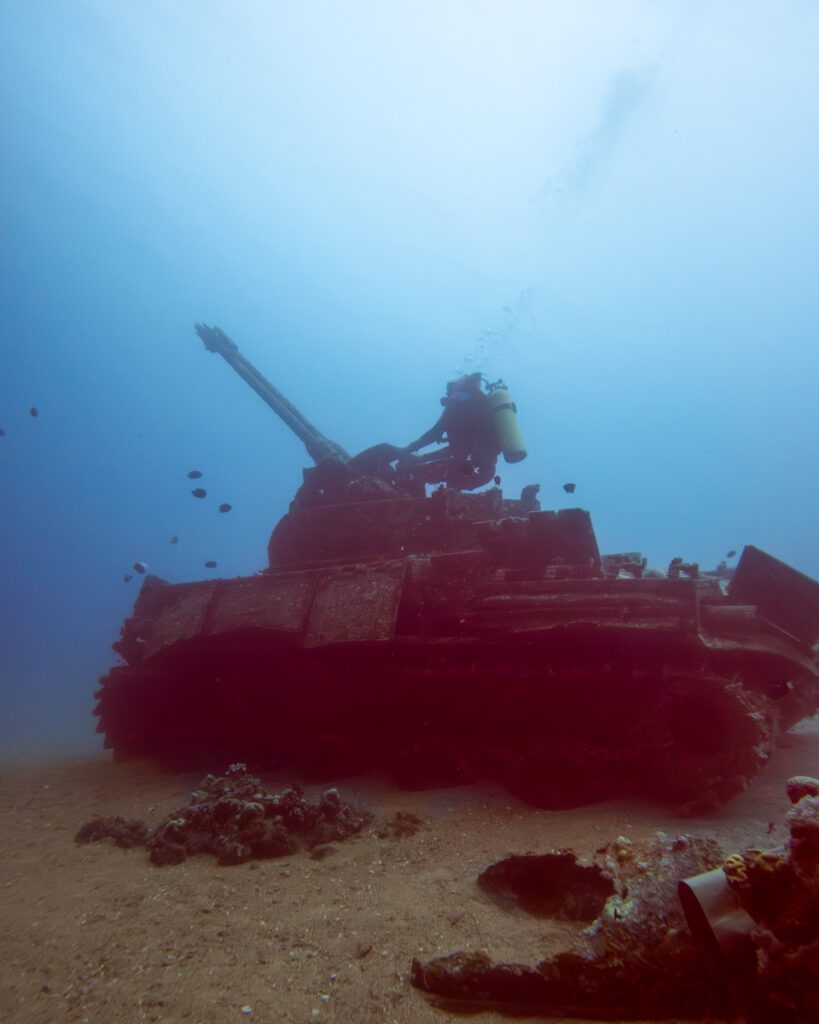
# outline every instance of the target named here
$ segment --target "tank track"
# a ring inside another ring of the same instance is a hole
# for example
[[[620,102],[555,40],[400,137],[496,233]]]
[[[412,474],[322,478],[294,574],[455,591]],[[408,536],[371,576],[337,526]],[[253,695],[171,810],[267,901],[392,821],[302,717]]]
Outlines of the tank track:
[[[214,648],[183,664],[159,667],[116,667],[104,678],[97,694],[98,729],[117,759],[147,755],[177,769],[219,769],[238,759],[260,770],[287,767],[307,780],[323,781],[362,773],[385,772],[404,788],[437,788],[484,779],[498,780],[527,803],[548,808],[575,806],[619,795],[643,796],[689,813],[718,806],[745,790],[773,752],[778,727],[776,706],[764,695],[746,687],[740,679],[689,666],[680,669],[658,662],[651,668],[598,655],[583,668],[569,663],[532,671],[525,656],[507,665],[503,651],[437,649],[373,651],[368,663],[358,651],[279,652],[273,657]]]

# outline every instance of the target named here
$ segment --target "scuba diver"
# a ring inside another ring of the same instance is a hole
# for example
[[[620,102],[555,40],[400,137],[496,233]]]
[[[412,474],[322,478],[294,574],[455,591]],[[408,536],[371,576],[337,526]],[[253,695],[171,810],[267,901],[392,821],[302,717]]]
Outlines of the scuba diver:
[[[506,461],[515,462],[525,458],[526,453],[516,419],[514,404],[501,381],[487,385],[484,392],[482,373],[473,373],[449,382],[446,387],[446,396],[440,400],[444,408],[438,420],[431,428],[402,450],[397,466],[398,474],[407,473],[428,483],[444,482],[446,486],[463,490],[473,490],[491,481],[495,475],[498,455],[503,451]],[[446,440],[446,446],[416,457],[413,453],[434,443],[441,444]]]
[[[502,451],[506,462],[519,462],[527,456],[516,414],[516,408],[502,381],[487,384],[479,372],[449,381],[442,401],[443,411],[436,423],[408,446],[400,447],[387,443],[377,444],[351,457],[343,452],[324,452],[315,466],[305,470],[304,481],[293,502],[302,508],[345,500],[365,500],[396,497],[424,497],[426,485],[443,483],[446,488],[469,491],[489,483],[495,475],[498,456]],[[419,456],[414,453],[433,444],[443,445]]]

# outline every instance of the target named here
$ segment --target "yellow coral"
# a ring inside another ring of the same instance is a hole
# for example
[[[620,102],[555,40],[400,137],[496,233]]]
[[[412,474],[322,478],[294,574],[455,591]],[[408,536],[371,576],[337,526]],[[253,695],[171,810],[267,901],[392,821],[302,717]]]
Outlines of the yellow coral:
[[[734,884],[747,884],[747,866],[742,854],[734,853],[727,858],[723,865],[723,870],[729,881]]]

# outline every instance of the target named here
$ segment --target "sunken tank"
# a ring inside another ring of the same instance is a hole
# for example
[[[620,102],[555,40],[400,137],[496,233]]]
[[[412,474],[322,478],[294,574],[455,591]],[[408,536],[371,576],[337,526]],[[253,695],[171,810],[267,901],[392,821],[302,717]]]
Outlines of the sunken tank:
[[[818,709],[819,584],[755,547],[745,547],[730,582],[675,560],[667,577],[645,578],[640,556],[600,556],[588,511],[541,511],[533,486],[516,499],[505,499],[497,486],[474,494],[441,486],[427,497],[424,481],[393,466],[397,450],[384,444],[354,457],[321,435],[242,355],[222,330],[196,325],[207,348],[222,355],[300,437],[316,464],[270,538],[268,568],[251,577],[173,584],[148,576],[114,647],[123,661],[102,678],[95,710],[106,745],[117,757],[150,756],[177,768],[220,767],[239,760],[259,769],[285,767],[303,779],[328,780],[371,771],[388,773],[402,786],[422,789],[492,778],[537,807],[565,807],[623,794],[641,795],[689,812],[715,807],[744,790],[769,759],[779,734]]]

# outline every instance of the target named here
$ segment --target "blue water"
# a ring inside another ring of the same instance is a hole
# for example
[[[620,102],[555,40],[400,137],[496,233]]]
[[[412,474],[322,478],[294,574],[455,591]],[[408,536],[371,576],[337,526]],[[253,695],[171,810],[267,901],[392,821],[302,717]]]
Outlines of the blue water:
[[[527,462],[499,468],[507,494],[540,481],[543,506],[590,508],[603,551],[640,550],[661,568],[676,554],[712,567],[730,550],[751,542],[817,577],[819,317],[819,135],[814,128],[819,101],[819,7],[813,3],[373,3],[161,2],[6,0],[2,22],[2,191],[0,203],[0,537],[0,752],[9,755],[96,750],[90,697],[139,582],[122,582],[136,559],[171,581],[205,577],[209,558],[228,576],[262,567],[267,537],[298,484],[305,453],[276,417],[193,334],[194,319],[218,324],[318,426],[352,452],[383,440],[405,444],[435,421],[444,383],[458,369],[507,379],[531,450]],[[209,499],[196,501],[185,473],[200,468]]]

